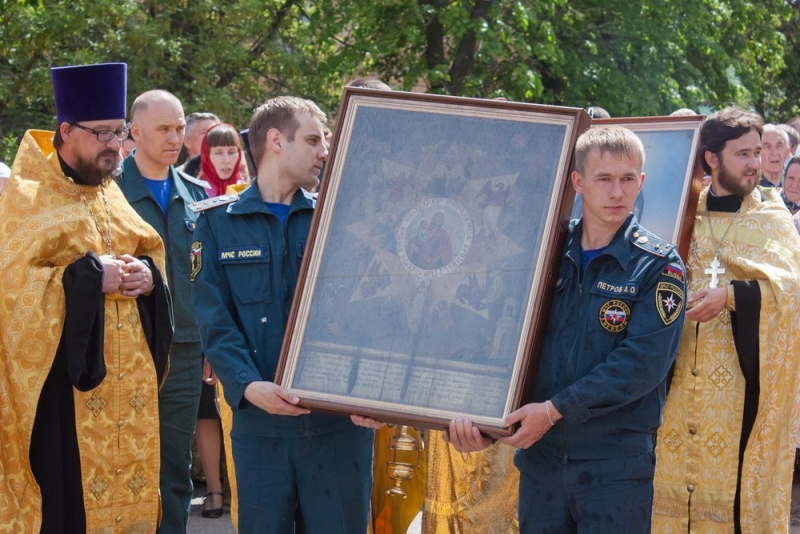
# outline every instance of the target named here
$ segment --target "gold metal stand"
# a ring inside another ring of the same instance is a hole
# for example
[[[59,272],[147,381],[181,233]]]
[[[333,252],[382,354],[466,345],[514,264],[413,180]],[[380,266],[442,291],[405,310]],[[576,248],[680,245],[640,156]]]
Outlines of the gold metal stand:
[[[401,486],[403,482],[412,478],[416,469],[419,468],[422,455],[422,445],[416,439],[408,433],[408,426],[399,424],[389,443],[389,455],[387,463],[387,476],[394,481],[394,486],[385,491],[390,496],[401,496],[406,499],[407,495]]]

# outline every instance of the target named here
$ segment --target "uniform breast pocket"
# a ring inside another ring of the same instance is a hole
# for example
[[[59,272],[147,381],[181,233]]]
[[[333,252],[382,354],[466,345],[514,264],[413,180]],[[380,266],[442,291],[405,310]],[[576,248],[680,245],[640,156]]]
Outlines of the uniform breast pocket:
[[[549,312],[549,317],[570,317],[570,308],[574,307],[574,303],[569,301],[567,288],[569,284],[568,276],[560,274],[555,284],[553,298]],[[555,332],[561,329],[563,326],[560,321],[554,321],[548,320],[548,332]]]
[[[295,248],[296,254],[299,260],[301,260],[304,255],[306,246],[306,240],[297,240],[295,243]]]
[[[236,303],[271,303],[273,298],[270,284],[271,260],[268,249],[264,247],[238,247],[226,249],[220,249],[220,261],[227,277],[233,298]]]

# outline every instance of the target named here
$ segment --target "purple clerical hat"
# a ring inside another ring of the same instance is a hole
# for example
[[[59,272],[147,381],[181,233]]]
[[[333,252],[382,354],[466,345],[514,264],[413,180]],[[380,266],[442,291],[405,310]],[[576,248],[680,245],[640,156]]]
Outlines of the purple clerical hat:
[[[106,63],[89,65],[58,67],[51,68],[51,73],[58,123],[117,119],[126,119],[127,67],[126,63]]]

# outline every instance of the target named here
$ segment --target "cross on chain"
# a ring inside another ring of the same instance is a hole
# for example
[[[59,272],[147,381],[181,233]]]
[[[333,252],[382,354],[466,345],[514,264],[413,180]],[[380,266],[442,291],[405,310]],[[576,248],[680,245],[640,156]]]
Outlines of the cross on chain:
[[[711,275],[711,280],[709,286],[711,288],[717,288],[719,281],[718,275],[726,272],[726,268],[721,268],[720,263],[717,256],[715,256],[711,264],[710,263],[711,267],[704,270],[705,274]]]

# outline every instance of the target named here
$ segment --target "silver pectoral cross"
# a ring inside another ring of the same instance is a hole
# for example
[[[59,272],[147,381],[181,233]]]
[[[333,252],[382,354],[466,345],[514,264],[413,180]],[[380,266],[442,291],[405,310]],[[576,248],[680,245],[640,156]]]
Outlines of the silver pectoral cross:
[[[709,286],[711,288],[717,288],[719,281],[718,275],[726,272],[725,268],[720,268],[720,263],[717,256],[715,256],[711,264],[711,267],[704,270],[705,274],[711,274],[711,280]]]

